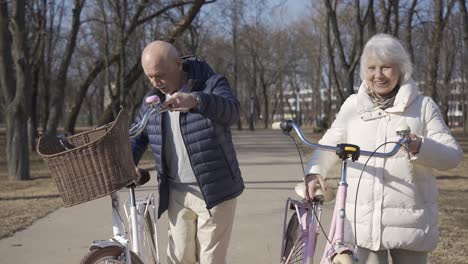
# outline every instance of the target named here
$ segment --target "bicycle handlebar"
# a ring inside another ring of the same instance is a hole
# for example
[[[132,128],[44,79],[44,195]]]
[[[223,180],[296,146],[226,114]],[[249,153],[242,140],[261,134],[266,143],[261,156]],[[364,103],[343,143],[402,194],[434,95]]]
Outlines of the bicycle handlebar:
[[[342,149],[338,146],[321,145],[317,143],[313,143],[308,140],[304,135],[301,129],[294,121],[290,119],[286,119],[285,121],[273,123],[272,128],[277,130],[281,129],[285,135],[289,135],[293,129],[297,134],[302,142],[308,146],[312,148],[328,151],[339,151]],[[408,145],[412,140],[408,137],[410,130],[408,126],[399,127],[396,132],[401,138],[399,140],[391,151],[387,153],[362,150],[359,151],[360,155],[378,157],[383,158],[387,158],[392,156],[396,154],[402,145]]]
[[[149,107],[144,114],[143,117],[139,123],[130,128],[129,133],[129,138],[133,138],[137,136],[142,133],[148,122],[150,117],[153,113],[160,113],[164,112],[168,110],[167,108],[163,107],[158,96],[154,95],[155,96],[150,96],[146,98],[145,102],[150,105]]]

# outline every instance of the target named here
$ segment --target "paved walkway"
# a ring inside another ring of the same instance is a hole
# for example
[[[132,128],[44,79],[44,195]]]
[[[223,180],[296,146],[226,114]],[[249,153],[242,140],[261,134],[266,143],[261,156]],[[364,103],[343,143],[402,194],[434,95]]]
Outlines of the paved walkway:
[[[279,263],[284,203],[286,198],[294,195],[293,187],[300,181],[302,173],[296,148],[290,139],[278,131],[258,130],[254,132],[247,131],[235,132],[234,139],[246,187],[244,193],[239,197],[236,218],[228,258],[228,263],[248,264],[253,263]],[[31,227],[17,233],[12,237],[0,240],[0,264],[7,264],[16,263],[20,264],[45,263],[49,264],[76,263],[87,253],[89,244],[93,240],[110,238],[111,232],[110,199],[107,197],[69,208],[62,208],[35,222]],[[161,251],[165,264],[165,255],[167,220],[164,215],[160,222]],[[154,180],[143,187],[143,190],[155,189]],[[122,191],[124,197],[126,192]]]

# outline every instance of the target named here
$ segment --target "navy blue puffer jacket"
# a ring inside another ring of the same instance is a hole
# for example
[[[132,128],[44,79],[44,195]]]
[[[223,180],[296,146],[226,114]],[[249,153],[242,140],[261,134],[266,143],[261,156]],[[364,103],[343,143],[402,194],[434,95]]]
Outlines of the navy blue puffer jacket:
[[[191,165],[206,203],[208,210],[225,201],[236,197],[242,193],[244,185],[232,140],[230,127],[238,120],[240,111],[238,101],[232,93],[227,79],[221,75],[216,74],[204,61],[197,57],[193,56],[183,59],[183,68],[188,76],[188,85],[193,93],[197,93],[201,100],[199,106],[187,113],[180,113],[180,123],[183,139],[189,155]],[[153,115],[143,133],[131,140],[132,150],[135,162],[138,163],[149,143],[155,159],[159,186],[159,203],[158,218],[168,209],[169,197],[169,189],[168,174],[163,148],[164,119],[167,113]],[[140,121],[148,106],[144,102],[138,115],[135,119],[135,123]],[[158,91],[151,91],[158,95],[163,103],[165,96]]]

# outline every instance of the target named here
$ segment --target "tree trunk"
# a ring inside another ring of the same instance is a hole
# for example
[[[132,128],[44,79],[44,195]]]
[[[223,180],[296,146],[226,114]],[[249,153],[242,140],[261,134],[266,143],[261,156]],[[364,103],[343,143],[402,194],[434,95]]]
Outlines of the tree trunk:
[[[339,97],[340,101],[344,102],[345,98],[341,91],[341,85],[338,79],[338,74],[336,69],[335,62],[334,48],[332,44],[330,28],[331,18],[332,13],[331,15],[327,13],[326,32],[326,40],[327,52],[329,63],[330,73],[329,71],[329,76],[333,76],[332,77],[330,81],[330,87],[334,86],[335,85],[338,92]]]
[[[103,59],[94,63],[94,64],[87,77],[79,87],[77,96],[75,97],[75,101],[71,108],[70,113],[65,123],[64,127],[65,131],[69,132],[74,134],[75,130],[76,121],[78,117],[82,104],[86,96],[89,87],[102,70],[106,67],[105,59]],[[111,65],[118,61],[119,57],[117,54],[110,59],[107,66]]]
[[[262,89],[264,100],[264,128],[267,129],[269,124],[269,101],[268,86],[264,81],[262,77]]]
[[[393,5],[392,7],[391,1],[387,7],[386,0],[380,0],[380,7],[382,11],[381,11],[383,15],[383,30],[382,28],[383,33],[389,33],[390,29],[390,25],[392,9]]]
[[[450,17],[451,10],[455,2],[454,0],[450,2],[447,8],[447,13],[444,18],[444,11],[443,0],[435,0],[434,13],[434,24],[433,28],[431,42],[430,40],[429,61],[428,66],[426,94],[430,96],[437,102],[441,101],[440,100],[437,89],[437,83],[439,63],[441,44],[443,35],[443,31],[447,22],[449,15]]]
[[[256,93],[257,91],[257,62],[255,54],[252,54],[255,56],[251,56],[252,58],[252,89],[250,89],[250,99],[249,120],[249,130],[254,131],[255,127],[256,113],[259,113],[256,111],[257,97]]]
[[[6,140],[7,144],[6,149],[7,153],[6,158],[7,156],[8,175],[11,180],[30,180],[29,155],[29,151],[27,142],[28,138],[27,123],[27,114],[24,105],[10,104],[6,113]]]
[[[466,46],[464,47],[468,46],[468,13],[467,9],[468,9],[466,0],[459,0],[460,2],[460,7],[463,18],[463,30],[464,34],[463,39]]]
[[[283,88],[283,78],[281,74],[279,83],[280,99],[280,114],[282,121],[285,117],[285,111],[284,113],[285,104]]]
[[[405,36],[407,49],[410,56],[411,62],[414,63],[414,52],[412,42],[412,26],[413,18],[418,0],[413,0],[411,5],[408,11],[406,26],[406,32]]]
[[[13,67],[10,66],[13,65],[13,59],[11,53],[11,35],[8,29],[9,22],[7,2],[3,1],[0,4],[0,87],[2,90],[2,100],[5,105],[5,109],[9,109],[8,108],[9,103],[13,100],[15,93],[15,84]]]
[[[231,16],[232,24],[232,34],[233,56],[233,90],[234,94],[239,101],[238,85],[239,65],[238,56],[238,35],[239,17],[240,5],[239,0],[233,0],[232,7],[232,18]],[[238,130],[242,130],[242,122],[240,117],[237,123]]]
[[[31,151],[36,151],[36,140],[38,136],[37,127],[37,112],[36,114],[37,106],[38,95],[39,75],[39,69],[37,68],[31,73],[32,77],[32,82],[31,86],[32,90],[30,101],[30,110],[29,115],[28,126],[29,144]]]
[[[368,35],[371,36],[375,35],[377,31],[377,29],[374,10],[374,1],[372,0],[369,1],[368,11],[366,15],[366,23],[368,23]]]
[[[463,39],[465,49],[462,55],[466,56],[466,50],[468,46],[468,13],[467,9],[468,9],[466,0],[459,0],[460,2],[460,7],[463,19],[463,30],[464,34]],[[466,86],[465,79],[462,79],[462,84],[464,84],[464,92],[465,90],[464,97],[465,95],[464,105],[463,110],[464,108],[464,132],[465,136],[468,131],[468,105],[466,101],[468,97],[468,89]],[[466,78],[467,77],[463,74],[462,73],[462,77]],[[466,65],[463,65],[464,69],[465,69]]]
[[[354,94],[354,70],[348,69],[348,73],[346,82],[347,92],[347,96],[345,97],[348,97],[353,94]]]
[[[399,34],[399,27],[400,23],[399,18],[399,0],[392,0],[393,9],[394,13],[394,21],[393,25],[392,32],[393,35],[398,38]]]
[[[201,8],[206,1],[207,0],[194,0],[192,5],[189,10],[183,18],[170,29],[164,38],[164,40],[170,43],[172,43],[188,28],[199,12]]]
[[[344,46],[341,40],[341,34],[339,28],[336,12],[332,7],[330,1],[325,1],[325,5],[327,10],[327,17],[328,21],[326,26],[328,31],[330,30],[330,25],[336,41],[339,57],[344,73],[337,77],[337,73],[334,64],[333,52],[329,33],[327,33],[327,43],[328,51],[332,72],[334,75],[335,82],[340,82],[336,80],[343,80],[341,87],[346,89],[344,95],[340,89],[336,89],[338,90],[342,104],[348,96],[354,93],[354,73],[359,61],[362,49],[363,49],[363,41],[364,29],[366,18],[361,18],[360,4],[359,0],[355,2],[355,15],[357,27],[357,33],[354,37],[351,52],[347,58]],[[368,6],[365,17],[373,16],[369,13],[373,10],[373,6]]]
[[[65,90],[67,78],[68,69],[70,64],[71,59],[75,49],[77,37],[79,31],[80,25],[80,17],[81,13],[85,0],[75,0],[74,3],[72,23],[72,28],[68,36],[67,44],[59,69],[57,78],[57,82],[55,83],[52,95],[50,109],[51,109],[46,132],[49,134],[56,134],[59,122],[61,118],[64,111],[64,104]]]
[[[25,26],[25,2],[20,0],[12,1],[12,16],[10,21],[10,25],[11,34],[8,30],[8,8],[6,2],[0,2],[0,48],[2,57],[0,60],[0,85],[3,89],[6,108],[6,154],[9,178],[13,180],[25,180],[30,179],[29,163],[28,136],[27,126],[28,110],[26,100],[28,97],[29,80],[28,75],[27,54],[25,42],[26,37]],[[16,72],[13,72],[13,64]]]
[[[41,112],[41,128],[44,133],[47,131],[47,124],[49,119],[50,113],[50,99],[51,89],[50,87],[52,75],[52,65],[54,60],[53,53],[57,45],[58,37],[54,37],[60,35],[60,30],[61,28],[64,10],[63,3],[58,10],[58,14],[56,13],[55,6],[56,5],[55,1],[50,1],[42,0],[45,7],[47,2],[50,6],[49,7],[48,25],[44,25],[44,31],[46,35],[46,47],[45,56],[42,67],[43,71],[41,91]],[[58,20],[57,24],[54,23]]]

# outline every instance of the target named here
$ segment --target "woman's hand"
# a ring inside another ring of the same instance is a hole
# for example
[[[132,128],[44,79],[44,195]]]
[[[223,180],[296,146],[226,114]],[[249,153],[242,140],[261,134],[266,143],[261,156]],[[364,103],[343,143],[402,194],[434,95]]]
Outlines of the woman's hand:
[[[305,194],[306,200],[311,201],[314,197],[317,189],[319,186],[322,190],[327,191],[327,189],[323,178],[324,177],[319,174],[307,174],[305,180],[306,188],[306,192]]]
[[[422,139],[415,134],[410,132],[409,137],[411,140],[411,141],[408,146],[408,150],[411,154],[415,155],[419,153],[420,147],[421,147]]]

